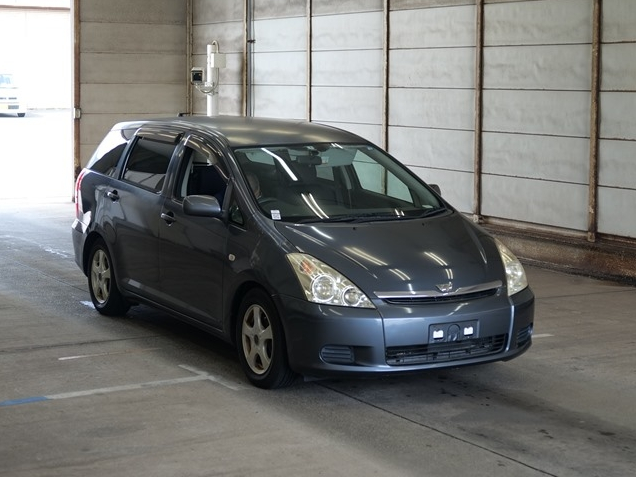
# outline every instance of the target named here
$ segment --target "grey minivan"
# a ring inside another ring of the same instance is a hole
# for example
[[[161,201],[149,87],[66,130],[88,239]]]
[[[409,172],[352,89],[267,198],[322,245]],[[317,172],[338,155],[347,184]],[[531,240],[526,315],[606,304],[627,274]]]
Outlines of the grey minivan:
[[[76,218],[71,228],[76,262],[88,278],[90,295],[96,310],[105,315],[123,315],[131,305],[142,303],[157,307],[236,345],[240,362],[249,380],[260,388],[288,386],[299,374],[308,377],[359,376],[410,372],[512,359],[531,347],[535,301],[522,265],[509,249],[448,204],[439,193],[391,156],[357,135],[331,127],[306,122],[236,117],[182,117],[119,123],[106,136],[76,181]]]

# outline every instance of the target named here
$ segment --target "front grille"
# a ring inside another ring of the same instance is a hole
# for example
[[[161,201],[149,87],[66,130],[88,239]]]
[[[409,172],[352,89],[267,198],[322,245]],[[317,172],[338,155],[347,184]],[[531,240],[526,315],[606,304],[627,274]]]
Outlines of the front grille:
[[[412,306],[413,305],[421,305],[435,303],[446,303],[470,301],[484,298],[496,295],[499,289],[497,288],[490,289],[471,293],[448,295],[444,295],[425,297],[410,297],[388,298],[384,298],[384,301],[389,304],[396,305]]]
[[[413,365],[461,360],[500,353],[504,350],[507,339],[507,334],[503,334],[495,336],[452,342],[437,343],[433,344],[401,347],[388,347],[386,350],[386,360],[388,365]]]

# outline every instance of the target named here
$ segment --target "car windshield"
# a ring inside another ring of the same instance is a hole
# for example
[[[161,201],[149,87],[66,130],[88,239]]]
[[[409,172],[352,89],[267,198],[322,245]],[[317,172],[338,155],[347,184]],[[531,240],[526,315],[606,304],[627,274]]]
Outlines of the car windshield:
[[[370,145],[322,143],[314,144],[244,148],[236,149],[234,153],[261,209],[265,214],[275,220],[299,223],[308,222],[360,222],[398,220],[439,214],[446,210],[444,205],[427,186],[414,175],[380,150]]]

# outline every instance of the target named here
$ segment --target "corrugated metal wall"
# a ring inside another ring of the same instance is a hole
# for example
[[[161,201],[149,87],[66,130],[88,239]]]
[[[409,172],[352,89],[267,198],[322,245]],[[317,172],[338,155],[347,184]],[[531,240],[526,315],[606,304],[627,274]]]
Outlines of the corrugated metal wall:
[[[382,2],[374,1],[360,2],[314,1],[312,6],[311,35],[312,54],[311,97],[311,120],[336,126],[356,133],[378,144],[382,144],[384,63],[383,59],[384,37]]]
[[[187,69],[186,2],[170,0],[74,0],[75,32],[79,34],[76,58],[78,63],[74,106],[81,109],[81,120],[77,129],[76,150],[80,157],[75,159],[82,165],[86,163],[96,146],[114,123],[128,119],[149,116],[175,115],[187,109]]]
[[[414,2],[407,2],[403,9],[390,11],[389,138],[389,151],[413,168],[427,181],[439,184],[445,197],[464,213],[473,211],[473,157],[475,110],[475,72],[476,14],[474,5],[452,5],[441,8],[413,8]]]
[[[605,0],[603,4],[601,93],[600,98],[599,191],[599,231],[622,236],[636,238],[636,2],[628,0]]]
[[[203,62],[204,44],[216,39],[232,59],[222,74],[221,113],[237,114],[247,99],[255,116],[304,118],[340,126],[388,147],[389,151],[430,182],[440,184],[445,196],[458,208],[483,220],[547,230],[563,230],[566,234],[594,239],[597,233],[636,239],[636,118],[636,3],[632,0],[491,0],[486,2],[463,0],[313,0],[270,1],[246,0],[243,5],[230,0],[194,0],[194,59]],[[600,17],[599,136],[591,135],[594,103],[593,49],[596,14]],[[242,90],[238,87],[249,63],[254,82]],[[194,109],[203,114],[205,105],[201,94]],[[253,8],[253,23],[246,24],[246,10]],[[243,59],[248,39],[254,52]]]
[[[484,87],[483,186],[483,215],[580,230],[587,229],[589,158],[592,15],[592,1],[552,0],[548,2],[519,2],[487,5],[485,9]]]

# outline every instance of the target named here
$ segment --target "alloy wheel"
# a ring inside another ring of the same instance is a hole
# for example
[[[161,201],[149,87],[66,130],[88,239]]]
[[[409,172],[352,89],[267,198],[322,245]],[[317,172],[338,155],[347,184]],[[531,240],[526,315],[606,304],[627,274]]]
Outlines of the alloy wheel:
[[[104,250],[100,249],[94,254],[91,266],[91,283],[93,292],[96,300],[101,304],[107,302],[110,295],[111,279],[111,270],[108,258]]]
[[[271,324],[265,310],[256,303],[246,310],[242,323],[242,332],[243,352],[248,365],[255,374],[261,375],[267,372],[271,364],[274,350],[274,342]]]

